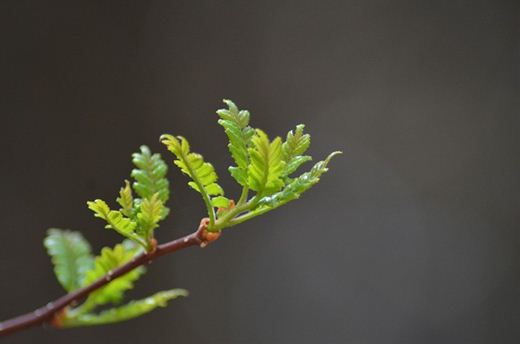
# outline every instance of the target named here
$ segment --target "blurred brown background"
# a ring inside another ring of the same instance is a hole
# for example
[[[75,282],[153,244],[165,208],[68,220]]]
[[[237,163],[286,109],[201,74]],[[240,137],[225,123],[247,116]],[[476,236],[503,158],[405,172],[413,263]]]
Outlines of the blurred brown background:
[[[519,8],[518,1],[109,1],[18,1],[0,2],[2,152],[0,258],[0,319],[27,312],[62,294],[42,245],[45,230],[52,226],[81,230],[97,250],[120,239],[91,216],[84,202],[99,197],[112,200],[131,168],[130,154],[144,143],[171,159],[157,140],[164,131],[187,136],[193,148],[215,164],[229,194],[238,191],[225,170],[230,162],[225,138],[214,113],[226,96],[252,112],[253,124],[279,136],[303,121],[314,139],[311,153],[317,159],[338,148],[344,151],[318,186],[300,200],[225,233],[222,241],[206,250],[187,250],[154,263],[129,296],[137,298],[162,289],[184,286],[192,295],[139,319],[111,326],[61,331],[38,327],[2,340],[7,343],[513,343],[520,342],[520,279]],[[199,197],[186,186],[186,178],[172,167],[172,216],[156,233],[164,241],[192,231],[205,211]]]

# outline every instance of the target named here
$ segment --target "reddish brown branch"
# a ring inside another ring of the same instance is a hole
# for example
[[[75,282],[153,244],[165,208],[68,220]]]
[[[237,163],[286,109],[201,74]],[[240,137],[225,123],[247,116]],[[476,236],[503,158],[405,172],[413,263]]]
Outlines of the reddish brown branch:
[[[172,241],[157,246],[156,249],[150,252],[143,252],[124,265],[110,272],[106,275],[87,286],[65,295],[32,312],[10,319],[0,323],[0,336],[7,335],[34,326],[55,321],[55,325],[59,323],[58,317],[65,307],[72,304],[78,303],[92,292],[104,286],[113,280],[129,272],[137,267],[152,261],[161,256],[172,253],[191,246],[197,246],[204,247],[219,237],[214,234],[206,231],[209,219],[205,218],[201,220],[199,228],[193,233]]]

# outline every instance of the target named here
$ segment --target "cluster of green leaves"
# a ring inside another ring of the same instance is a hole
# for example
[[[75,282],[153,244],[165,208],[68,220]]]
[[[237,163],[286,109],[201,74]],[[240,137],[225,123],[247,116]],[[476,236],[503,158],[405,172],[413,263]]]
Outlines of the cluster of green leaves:
[[[112,248],[104,247],[99,256],[93,257],[89,244],[80,233],[66,230],[50,229],[44,243],[54,264],[54,270],[60,284],[69,292],[87,286],[101,278],[109,278],[114,270],[127,263],[144,250],[154,250],[154,231],[162,220],[169,214],[169,209],[164,205],[169,198],[169,183],[166,177],[168,168],[159,154],[152,154],[148,147],[140,146],[140,152],[132,154],[132,161],[135,166],[131,173],[134,182],[125,181],[116,200],[119,210],[112,210],[104,200],[98,199],[87,202],[89,208],[94,212],[94,216],[106,221],[106,228],[114,230],[126,239]],[[145,273],[145,268],[140,266],[91,293],[81,305],[68,308],[62,320],[62,325],[67,327],[93,325],[116,322],[139,316],[166,304],[168,300],[188,294],[185,290],[177,289],[160,292],[145,299],[131,302],[125,305],[121,305],[125,292],[133,288],[134,282]],[[108,304],[113,306],[97,313],[99,307],[106,308]]]
[[[54,264],[54,270],[60,284],[69,292],[85,287],[102,278],[108,279],[109,283],[91,293],[82,304],[68,307],[62,319],[62,326],[70,327],[111,323],[139,316],[167,303],[171,299],[188,294],[185,290],[175,289],[157,293],[147,298],[121,305],[125,292],[132,288],[135,281],[146,271],[142,266],[110,281],[113,271],[132,260],[138,253],[154,251],[155,247],[154,231],[170,212],[165,205],[169,197],[169,183],[166,178],[167,166],[158,154],[152,154],[147,146],[142,146],[139,152],[133,154],[134,169],[131,174],[133,182],[125,181],[116,199],[119,209],[112,209],[104,200],[98,199],[87,202],[95,217],[105,220],[105,228],[114,230],[126,239],[112,248],[104,247],[96,258],[92,255],[90,246],[80,233],[64,230],[50,229],[44,243]],[[174,164],[191,179],[187,184],[201,194],[207,209],[209,220],[208,231],[217,232],[255,217],[295,199],[319,181],[332,157],[341,152],[334,152],[325,159],[316,163],[308,172],[293,176],[300,166],[313,159],[306,153],[310,145],[310,135],[304,132],[304,125],[300,124],[287,133],[285,140],[279,137],[272,139],[263,131],[250,126],[250,113],[246,110],[240,110],[231,100],[224,100],[227,108],[218,110],[219,123],[223,128],[229,140],[228,148],[236,165],[229,167],[230,174],[243,189],[236,203],[226,196],[223,189],[218,183],[218,176],[212,164],[205,161],[201,154],[192,152],[188,142],[183,136],[162,135],[160,140],[175,157]]]
[[[107,247],[103,248],[100,255],[96,257],[92,255],[90,245],[80,233],[66,230],[50,229],[46,238],[44,244],[55,266],[54,270],[58,280],[65,290],[70,292],[89,285],[100,278],[109,278],[112,271],[128,262],[143,249],[130,240],[126,240],[112,248]],[[125,320],[139,316],[149,312],[158,307],[164,307],[168,301],[179,296],[187,296],[187,291],[180,289],[176,289],[159,292],[145,299],[132,301],[124,305],[119,305],[123,298],[125,292],[132,288],[135,281],[145,272],[145,268],[141,266],[111,281],[103,287],[91,293],[82,304],[67,308],[61,320],[62,326],[67,327],[85,326],[111,323]],[[97,312],[97,308],[110,306],[101,312]]]
[[[152,154],[147,146],[141,146],[141,152],[133,154],[133,162],[136,168],[132,171],[131,175],[135,180],[132,185],[126,180],[124,186],[120,189],[119,196],[116,200],[120,207],[120,210],[112,210],[104,200],[98,199],[87,202],[89,208],[94,212],[95,216],[106,221],[106,228],[114,230],[148,250],[152,250],[152,240],[154,236],[154,229],[158,227],[160,221],[168,215],[169,210],[164,204],[169,198],[169,183],[166,178],[167,166],[158,154]],[[133,191],[139,196],[134,198]]]
[[[317,183],[324,172],[328,171],[327,166],[332,157],[341,152],[335,152],[313,166],[311,170],[296,177],[291,177],[304,163],[313,159],[305,154],[311,144],[310,135],[304,132],[305,126],[301,124],[287,133],[285,141],[278,137],[271,140],[265,132],[250,126],[250,113],[246,110],[240,110],[231,100],[224,100],[227,108],[218,110],[219,123],[224,129],[229,141],[228,147],[236,166],[229,167],[229,172],[236,182],[242,186],[242,192],[236,204],[224,196],[224,190],[217,183],[218,177],[211,163],[205,161],[200,154],[191,152],[189,142],[183,137],[166,134],[161,136],[161,141],[177,158],[173,161],[191,180],[188,184],[202,195],[210,220],[209,231],[218,231],[245,221],[278,207],[292,200],[299,198],[301,194]],[[250,197],[249,192],[255,193]]]

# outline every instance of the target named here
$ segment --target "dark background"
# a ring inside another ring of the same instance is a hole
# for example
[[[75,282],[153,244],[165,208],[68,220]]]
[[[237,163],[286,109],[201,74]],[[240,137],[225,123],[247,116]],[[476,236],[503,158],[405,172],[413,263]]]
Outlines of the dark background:
[[[129,296],[139,298],[161,289],[184,286],[192,295],[139,319],[111,326],[60,331],[38,327],[2,340],[6,343],[518,343],[520,339],[520,263],[519,24],[519,6],[517,1],[283,1],[263,2],[229,1],[1,1],[1,145],[0,320],[29,311],[64,293],[55,280],[42,242],[46,229],[53,226],[81,230],[97,250],[120,239],[89,213],[84,202],[99,197],[112,200],[131,169],[130,155],[143,142],[170,159],[157,137],[164,132],[186,135],[193,148],[215,164],[229,195],[238,191],[225,170],[230,163],[225,137],[213,114],[226,96],[252,112],[253,124],[279,136],[303,121],[314,138],[311,153],[317,159],[338,148],[346,153],[333,162],[322,182],[298,201],[225,233],[222,241],[205,250],[187,250],[156,262]],[[163,241],[191,232],[205,212],[201,200],[186,185],[186,178],[172,168],[169,175],[173,185],[172,215],[157,233]]]

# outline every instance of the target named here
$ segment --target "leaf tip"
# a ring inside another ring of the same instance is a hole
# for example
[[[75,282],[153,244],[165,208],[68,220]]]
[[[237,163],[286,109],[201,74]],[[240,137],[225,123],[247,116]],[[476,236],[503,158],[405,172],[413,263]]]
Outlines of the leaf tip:
[[[174,289],[170,291],[177,296],[188,297],[189,295],[189,291],[185,289]]]
[[[331,153],[330,153],[325,160],[327,163],[333,158],[336,156],[344,154],[343,153],[343,151],[335,151]]]
[[[146,145],[142,145],[138,148],[140,149],[141,153],[146,154],[151,154],[150,148]]]
[[[161,136],[160,134],[159,141],[163,143],[165,142],[163,141],[166,141],[172,138],[173,136],[169,134],[162,134]]]

